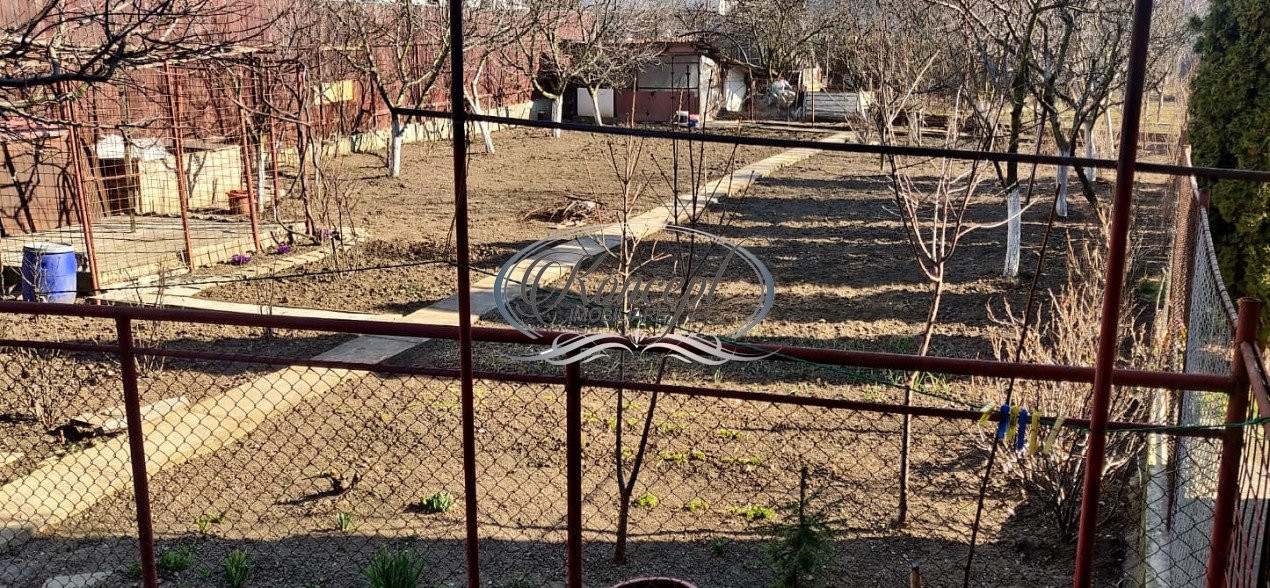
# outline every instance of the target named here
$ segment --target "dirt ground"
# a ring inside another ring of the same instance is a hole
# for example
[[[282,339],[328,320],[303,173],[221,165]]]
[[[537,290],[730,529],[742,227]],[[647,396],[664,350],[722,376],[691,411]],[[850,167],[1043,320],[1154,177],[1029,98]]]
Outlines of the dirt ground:
[[[591,223],[616,220],[622,209],[622,187],[614,169],[614,161],[623,171],[628,157],[639,163],[634,178],[632,212],[637,213],[669,202],[672,195],[780,151],[773,148],[683,142],[649,139],[635,144],[629,156],[623,139],[569,132],[558,139],[547,138],[541,130],[517,129],[495,133],[496,154],[471,154],[469,175],[470,252],[478,280],[520,248],[560,230],[562,221],[545,216],[575,200],[592,200],[601,206],[595,214],[577,218]],[[356,229],[369,231],[370,241],[340,258],[332,258],[296,269],[294,273],[323,273],[312,277],[289,277],[277,291],[275,304],[384,313],[406,313],[446,297],[456,290],[452,228],[454,213],[451,153],[447,142],[409,144],[404,151],[403,171],[399,178],[386,178],[381,157],[361,153],[339,159],[337,169],[356,195],[353,211]],[[270,297],[267,284],[245,283],[218,287],[202,293],[208,298],[259,304]],[[747,135],[792,138],[790,131],[754,129],[742,131]],[[384,268],[334,275],[329,272],[352,268]],[[544,173],[543,162],[550,162],[549,173]]]
[[[770,585],[762,521],[742,515],[771,510],[782,521],[804,464],[830,513],[844,527],[829,586],[902,586],[912,565],[920,565],[930,586],[958,586],[985,453],[984,430],[968,422],[917,419],[911,520],[902,529],[890,527],[897,505],[898,420],[895,416],[701,399],[663,398],[657,408],[647,468],[634,495],[657,496],[657,506],[633,509],[631,564],[609,564],[617,501],[613,477],[617,401],[608,390],[585,395],[587,582],[598,587],[639,574],[673,574],[709,587]],[[233,548],[245,549],[254,559],[253,586],[353,586],[368,559],[382,546],[413,547],[425,557],[429,585],[461,585],[463,566],[462,481],[457,384],[430,379],[353,375],[341,388],[271,420],[238,445],[153,476],[154,510],[161,549],[192,545],[195,560],[188,570],[168,573],[169,586],[223,586],[222,559]],[[760,182],[743,197],[719,204],[727,220],[705,229],[741,243],[770,267],[778,292],[772,314],[750,334],[753,341],[910,352],[926,308],[925,286],[908,252],[875,158],[822,154]],[[313,267],[330,273],[217,287],[209,296],[237,301],[402,313],[452,294],[453,267],[435,261],[448,253],[450,210],[448,152],[443,145],[415,145],[408,150],[407,179],[378,178],[380,162],[371,156],[350,157],[349,166],[376,195],[359,208],[374,240]],[[477,389],[484,583],[498,587],[557,585],[563,574],[563,394],[550,387],[483,382]],[[574,146],[520,131],[498,135],[500,155],[473,158],[473,252],[478,268],[490,270],[514,250],[554,231],[554,224],[525,216],[568,195],[613,198],[602,186],[603,165],[579,155],[605,147],[591,136]],[[1022,303],[1046,216],[1039,205],[1026,213],[1021,277],[999,278],[1004,228],[986,228],[969,234],[954,259],[932,354],[962,357],[991,357],[987,303]],[[1071,548],[1055,541],[1037,507],[1003,479],[993,479],[975,573],[983,586],[1062,586],[1070,583]],[[135,557],[131,498],[120,494],[40,539],[3,556],[16,586],[62,572],[113,571],[108,585],[136,585],[127,570]],[[668,381],[862,400],[895,400],[894,374],[763,361],[714,369],[676,367]],[[256,329],[172,326],[145,335],[149,344],[306,358],[344,339],[302,332],[266,338]],[[143,372],[145,403],[183,393],[193,400],[246,381],[266,368],[199,362],[174,362]],[[29,454],[0,472],[7,479],[74,445],[51,442],[12,395],[0,403],[0,449]],[[72,363],[96,377],[67,396],[77,412],[118,404],[114,359],[73,355],[39,359],[52,370]],[[31,323],[6,323],[6,336],[113,342],[113,324],[45,318]],[[507,359],[515,348],[482,344],[477,355],[478,368],[558,373],[558,369]],[[453,345],[431,342],[392,360],[396,364],[453,367]],[[1084,238],[1089,209],[1076,200],[1054,247]],[[1111,584],[1125,546],[1123,537],[1109,532],[1098,555]],[[972,223],[993,223],[1004,214],[1000,200],[987,194],[970,208]],[[455,495],[454,509],[437,515],[419,512],[418,501],[441,490]],[[983,403],[985,392],[955,380],[950,395]],[[1063,255],[1052,256],[1041,285],[1053,285],[1063,270]],[[403,262],[422,265],[345,274],[342,268]],[[328,470],[356,483],[348,491],[332,493]],[[614,362],[587,364],[588,376],[614,376]],[[535,161],[559,162],[549,189]],[[639,414],[650,399],[631,393],[627,415]],[[201,533],[196,519],[221,512],[225,517]],[[649,378],[648,366],[628,366],[627,378]],[[1041,179],[1037,199],[1049,195],[1053,181]],[[1141,191],[1148,206],[1159,188],[1150,184]],[[339,512],[353,521],[352,528],[336,529]],[[11,382],[27,378],[5,361]],[[629,438],[617,451],[634,452]],[[710,506],[687,510],[698,499]]]
[[[894,529],[898,417],[705,399],[663,398],[636,497],[654,496],[656,504],[632,509],[630,561],[618,567],[610,562],[617,501],[612,476],[615,419],[613,393],[594,389],[584,394],[586,571],[589,585],[605,586],[627,577],[664,574],[687,578],[704,587],[754,587],[771,585],[764,528],[793,516],[787,504],[796,491],[800,468],[807,466],[817,505],[842,529],[828,575],[830,586],[903,586],[912,565],[920,565],[930,586],[958,586],[984,452],[981,431],[974,424],[917,419],[910,518],[904,528]],[[244,549],[253,558],[252,586],[355,586],[370,556],[385,546],[414,549],[425,560],[425,586],[462,585],[463,494],[457,385],[425,378],[355,376],[336,392],[306,402],[285,418],[273,419],[238,445],[155,476],[150,486],[161,551],[191,546],[194,558],[188,569],[165,573],[169,586],[224,586],[221,562],[230,549]],[[563,574],[564,497],[563,428],[541,426],[561,419],[564,397],[552,387],[479,382],[477,415],[484,586],[558,586]],[[975,573],[982,586],[1063,586],[1070,582],[1070,548],[1049,542],[1044,520],[1027,511],[1016,488],[993,481]],[[135,586],[127,570],[135,558],[130,499],[121,493],[12,555],[17,568],[115,572],[108,586]],[[419,501],[443,490],[455,496],[454,507],[443,513],[422,513]],[[1110,537],[1100,554],[1104,568],[1111,568],[1123,546]],[[337,472],[350,488],[337,494],[323,472]],[[648,397],[627,395],[630,411],[646,409]],[[209,513],[218,519],[200,531],[197,520]],[[337,523],[341,512],[352,522],[342,530]]]

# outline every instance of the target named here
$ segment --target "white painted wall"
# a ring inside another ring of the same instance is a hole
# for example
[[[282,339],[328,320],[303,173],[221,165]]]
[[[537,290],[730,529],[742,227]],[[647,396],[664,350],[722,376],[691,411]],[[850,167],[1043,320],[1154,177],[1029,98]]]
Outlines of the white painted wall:
[[[748,92],[748,86],[746,79],[745,72],[739,68],[729,68],[726,77],[724,84],[724,97],[723,108],[729,111],[737,112],[741,111],[744,107],[744,103]]]
[[[615,118],[614,91],[612,88],[602,88],[597,93],[600,116],[606,119]],[[589,92],[584,88],[577,88],[578,101],[577,112],[579,117],[595,118],[595,107],[593,103]]]

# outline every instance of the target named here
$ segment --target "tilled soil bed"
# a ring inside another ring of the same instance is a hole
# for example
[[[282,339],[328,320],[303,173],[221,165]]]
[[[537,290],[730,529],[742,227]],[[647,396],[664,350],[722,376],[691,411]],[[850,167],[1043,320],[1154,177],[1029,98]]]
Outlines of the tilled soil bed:
[[[682,192],[782,150],[774,148],[648,139],[634,144],[628,155],[623,139],[571,132],[555,140],[533,130],[520,129],[496,133],[496,155],[475,154],[470,157],[469,205],[471,253],[476,280],[493,271],[516,250],[573,224],[615,221],[622,209],[622,188],[613,166],[624,170],[628,156],[639,164],[633,181],[631,210],[634,214],[669,202],[672,194]],[[222,285],[205,291],[202,296],[221,300],[383,313],[404,313],[453,294],[457,280],[453,244],[454,203],[448,142],[407,145],[400,178],[385,177],[381,158],[361,153],[336,160],[358,200],[354,213],[358,229],[368,231],[371,241],[342,255],[286,272],[285,282],[274,286],[252,282]],[[793,132],[743,129],[744,134],[771,137],[793,137]],[[599,205],[593,210],[571,204],[589,201]]]

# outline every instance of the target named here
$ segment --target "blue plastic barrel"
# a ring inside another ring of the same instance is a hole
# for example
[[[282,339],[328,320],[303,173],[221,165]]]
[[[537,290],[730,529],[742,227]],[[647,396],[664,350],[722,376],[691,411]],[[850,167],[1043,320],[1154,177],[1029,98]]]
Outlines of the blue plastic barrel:
[[[61,303],[72,303],[76,300],[77,278],[77,258],[71,245],[56,243],[37,242],[24,245],[21,272],[23,298],[28,301],[35,301]]]

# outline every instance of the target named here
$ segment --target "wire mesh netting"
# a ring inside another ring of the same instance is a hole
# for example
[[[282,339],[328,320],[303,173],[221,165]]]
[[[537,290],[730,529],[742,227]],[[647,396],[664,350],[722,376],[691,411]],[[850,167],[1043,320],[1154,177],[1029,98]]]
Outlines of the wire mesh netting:
[[[1205,582],[1223,444],[1196,438],[1167,438],[1152,434],[1144,468],[1145,497],[1142,524],[1144,532],[1136,581],[1146,586],[1203,586]],[[1230,375],[1236,316],[1234,305],[1223,284],[1211,238],[1206,204],[1194,177],[1178,177],[1174,183],[1176,207],[1170,293],[1165,316],[1169,330],[1182,335],[1185,350],[1179,368],[1186,373]],[[1236,507],[1234,553],[1228,569],[1231,586],[1259,585],[1265,581],[1266,508],[1261,499],[1269,466],[1265,456],[1265,432],[1261,426],[1244,427],[1244,452],[1240,465],[1240,495]],[[1226,421],[1227,397],[1224,393],[1183,390],[1173,394],[1167,407],[1162,401],[1154,410],[1179,426],[1216,426]],[[1255,397],[1247,418],[1265,416],[1266,406]],[[1265,381],[1261,365],[1249,365],[1251,377]],[[1181,162],[1190,166],[1189,152],[1183,149]]]

